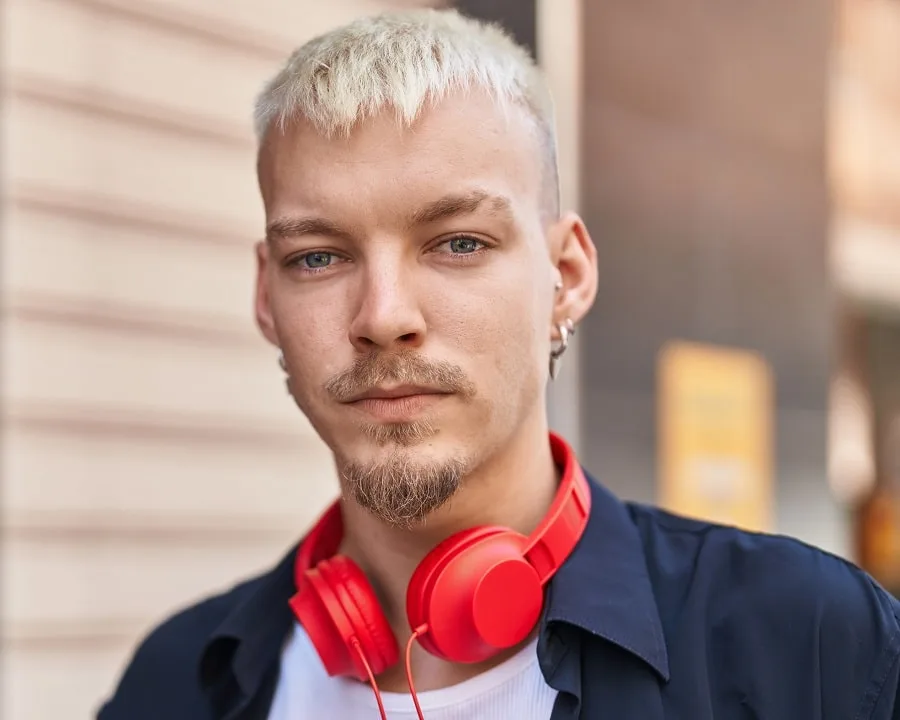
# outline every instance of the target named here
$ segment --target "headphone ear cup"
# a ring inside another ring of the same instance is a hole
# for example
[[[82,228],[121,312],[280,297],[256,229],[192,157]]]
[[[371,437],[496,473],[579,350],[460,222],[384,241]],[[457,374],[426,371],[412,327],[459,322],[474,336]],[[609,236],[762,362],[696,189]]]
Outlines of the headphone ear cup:
[[[431,654],[452,662],[465,663],[480,662],[526,639],[537,623],[543,604],[543,589],[537,572],[525,559],[523,553],[528,541],[525,536],[501,527],[481,527],[457,533],[440,544],[423,560],[411,578],[407,595],[407,611],[411,627],[427,625],[428,631],[419,637],[419,642]]]
[[[328,674],[332,676],[350,676],[363,681],[368,681],[368,672],[353,644],[357,641],[374,675],[378,675],[399,661],[399,648],[372,587],[359,567],[345,556],[333,556],[306,573],[305,581],[290,603],[300,624],[304,627],[319,655]]]
[[[374,674],[377,675],[395,665],[399,660],[399,647],[392,630],[382,610],[374,589],[363,572],[356,563],[345,556],[338,555],[326,562],[327,573],[331,576],[330,581],[338,590],[345,608],[350,608],[357,639],[358,639]],[[361,679],[368,680],[368,676],[365,672]]]

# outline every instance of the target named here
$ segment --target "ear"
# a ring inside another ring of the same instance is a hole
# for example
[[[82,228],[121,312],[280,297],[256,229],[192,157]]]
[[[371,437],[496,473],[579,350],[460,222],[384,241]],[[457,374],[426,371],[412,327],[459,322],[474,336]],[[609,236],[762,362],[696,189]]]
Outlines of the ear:
[[[592,306],[596,297],[598,282],[598,266],[596,248],[582,219],[575,213],[565,213],[549,230],[551,260],[555,268],[556,281],[562,286],[555,294],[552,321],[554,325],[570,320],[576,324],[582,320]]]
[[[269,251],[268,244],[264,241],[259,241],[256,245],[257,273],[255,296],[255,317],[257,325],[265,338],[276,347],[280,347],[280,345],[271,309],[269,289]]]

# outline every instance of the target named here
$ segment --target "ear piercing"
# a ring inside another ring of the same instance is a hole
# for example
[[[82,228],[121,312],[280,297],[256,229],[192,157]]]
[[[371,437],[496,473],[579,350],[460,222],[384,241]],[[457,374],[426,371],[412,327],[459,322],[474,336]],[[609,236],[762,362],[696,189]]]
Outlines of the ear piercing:
[[[575,333],[575,327],[573,321],[568,317],[564,323],[558,323],[556,327],[560,340],[557,346],[551,349],[549,363],[549,371],[551,380],[555,380],[558,375],[561,365],[561,359],[568,348],[570,339]]]

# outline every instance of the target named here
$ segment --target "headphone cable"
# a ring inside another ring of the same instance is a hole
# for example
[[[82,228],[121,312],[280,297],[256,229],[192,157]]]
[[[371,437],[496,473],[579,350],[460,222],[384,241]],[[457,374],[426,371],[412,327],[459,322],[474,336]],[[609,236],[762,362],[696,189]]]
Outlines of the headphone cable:
[[[427,632],[428,626],[424,623],[415,629],[409,639],[406,648],[406,672],[408,685],[419,720],[425,720],[417,696],[412,677],[411,660],[411,651],[413,643],[417,640],[417,638]]]
[[[414,630],[406,646],[406,673],[408,685],[419,720],[425,720],[424,716],[419,703],[412,676],[411,661],[411,652],[412,646],[419,636],[427,632],[427,625],[423,624]],[[352,646],[359,656],[367,673],[369,681],[375,695],[382,720],[388,720],[379,688],[373,672],[358,640],[354,637],[351,642]]]
[[[370,665],[366,658],[364,653],[358,640],[354,637],[351,642],[352,645],[358,654],[363,664],[368,675],[371,686],[374,692],[382,720],[387,720],[386,712],[383,704],[382,697]]]

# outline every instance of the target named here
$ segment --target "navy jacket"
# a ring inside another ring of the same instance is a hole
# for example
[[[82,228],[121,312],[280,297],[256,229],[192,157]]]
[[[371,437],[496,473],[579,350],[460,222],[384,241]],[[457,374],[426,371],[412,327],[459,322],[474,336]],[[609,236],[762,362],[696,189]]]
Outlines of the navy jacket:
[[[622,503],[593,481],[591,517],[582,541],[548,586],[537,651],[546,682],[560,691],[551,720],[900,720],[900,603],[851,563],[790,539],[748,533],[721,526],[683,519],[642,505]],[[278,677],[280,652],[294,622],[286,601],[294,591],[292,552],[271,571],[175,615],[153,631],[138,648],[113,695],[99,711],[98,720],[266,720]]]

